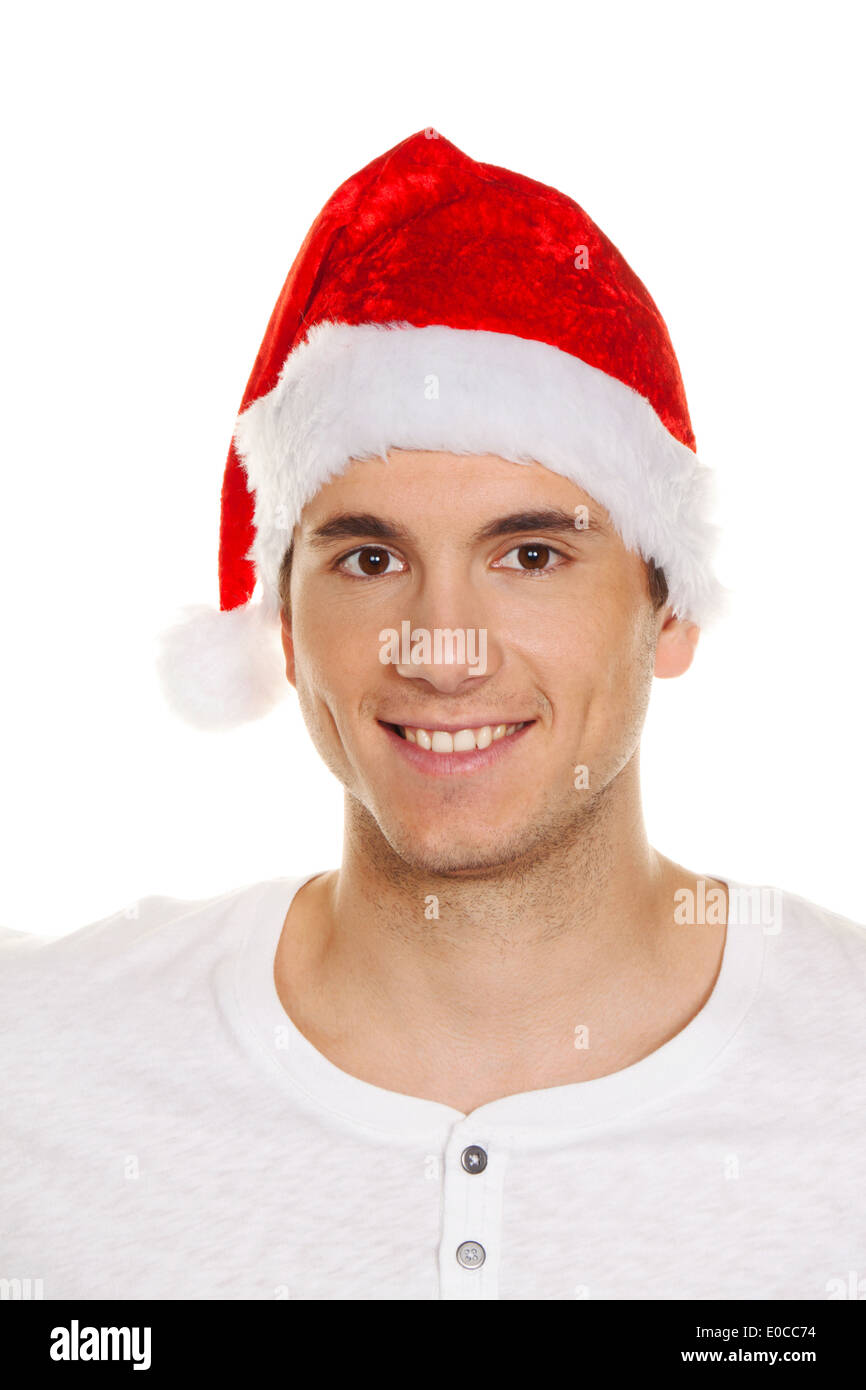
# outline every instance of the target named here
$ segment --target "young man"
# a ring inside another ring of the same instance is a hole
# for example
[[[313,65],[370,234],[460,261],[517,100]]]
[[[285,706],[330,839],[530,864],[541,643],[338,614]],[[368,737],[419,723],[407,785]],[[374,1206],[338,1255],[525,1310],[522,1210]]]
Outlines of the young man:
[[[285,282],[245,394],[223,485],[219,615],[198,611],[167,640],[162,671],[181,712],[210,728],[259,715],[292,683],[316,748],[345,789],[345,847],[340,869],[254,885],[201,904],[157,898],[51,943],[8,937],[3,958],[2,1276],[42,1280],[44,1298],[545,1299],[829,1298],[865,1295],[861,1030],[866,960],[864,930],[801,899],[674,863],[648,845],[641,810],[637,751],[653,678],[682,675],[721,596],[710,566],[707,476],[698,461],[676,359],[657,307],[616,250],[570,198],[519,175],[471,160],[432,130],[401,143],[342,185],[316,220]]]

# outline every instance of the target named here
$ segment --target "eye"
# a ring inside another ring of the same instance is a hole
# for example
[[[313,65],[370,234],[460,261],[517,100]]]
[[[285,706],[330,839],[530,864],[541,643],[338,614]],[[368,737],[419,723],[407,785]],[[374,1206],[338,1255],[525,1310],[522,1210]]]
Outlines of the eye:
[[[560,552],[545,544],[538,542],[530,542],[514,547],[509,551],[496,563],[496,567],[520,570],[529,573],[549,572],[553,568],[558,567],[549,563],[552,557],[562,557]],[[509,563],[510,556],[517,558]]]
[[[403,566],[395,555],[384,547],[369,545],[358,549],[341,558],[337,567],[353,577],[377,577],[387,574],[400,572],[400,568],[396,569],[390,567],[390,560],[397,561],[398,565]]]

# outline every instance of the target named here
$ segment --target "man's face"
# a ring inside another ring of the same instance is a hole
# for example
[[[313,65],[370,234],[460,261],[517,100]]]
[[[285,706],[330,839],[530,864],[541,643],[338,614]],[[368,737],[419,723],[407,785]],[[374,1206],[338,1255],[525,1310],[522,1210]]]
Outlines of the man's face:
[[[698,630],[652,610],[642,559],[624,548],[605,511],[577,486],[538,464],[520,465],[495,457],[394,450],[386,460],[354,461],[343,475],[321,489],[304,510],[294,537],[290,619],[283,618],[287,668],[315,746],[349,793],[352,812],[369,832],[377,830],[401,859],[419,870],[465,875],[494,871],[565,844],[578,833],[590,803],[596,802],[636,754],[653,674],[677,675],[689,662]],[[463,630],[468,650],[462,662],[459,643],[435,630]],[[439,752],[461,730],[455,751]]]

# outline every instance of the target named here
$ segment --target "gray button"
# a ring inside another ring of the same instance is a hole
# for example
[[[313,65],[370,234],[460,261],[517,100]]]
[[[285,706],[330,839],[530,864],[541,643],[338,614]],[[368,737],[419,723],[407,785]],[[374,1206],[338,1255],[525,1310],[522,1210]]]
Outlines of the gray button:
[[[487,1155],[484,1149],[477,1145],[471,1145],[463,1150],[461,1157],[461,1162],[465,1171],[473,1174],[483,1172],[487,1165]]]
[[[486,1253],[482,1245],[474,1241],[465,1241],[457,1248],[456,1255],[458,1261],[464,1268],[471,1269],[480,1267],[486,1259]]]

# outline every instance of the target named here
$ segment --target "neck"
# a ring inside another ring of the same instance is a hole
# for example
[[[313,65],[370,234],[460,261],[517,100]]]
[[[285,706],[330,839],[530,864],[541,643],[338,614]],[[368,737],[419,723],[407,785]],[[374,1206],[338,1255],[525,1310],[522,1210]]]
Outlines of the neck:
[[[365,809],[349,801],[342,868],[302,888],[290,912],[277,960],[277,985],[285,1007],[302,1031],[344,1069],[382,1085],[454,1104],[466,1112],[487,1097],[606,1074],[639,1059],[682,1028],[707,999],[720,963],[725,927],[684,927],[674,922],[675,891],[696,885],[695,877],[657,853],[646,840],[635,769],[624,769],[576,835],[528,859],[480,872],[440,875],[407,863],[390,849]],[[576,1029],[587,1029],[590,1044],[577,1049]]]

